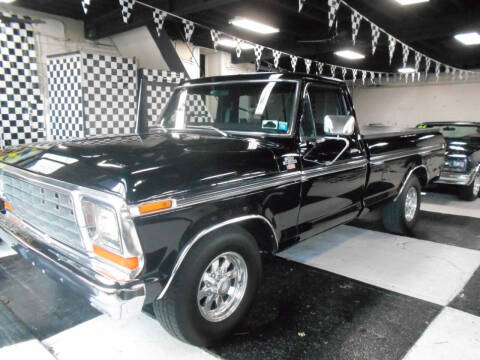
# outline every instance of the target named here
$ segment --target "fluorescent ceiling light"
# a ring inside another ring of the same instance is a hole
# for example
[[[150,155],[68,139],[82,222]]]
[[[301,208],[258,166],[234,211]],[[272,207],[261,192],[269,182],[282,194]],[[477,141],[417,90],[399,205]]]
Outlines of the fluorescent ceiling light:
[[[415,71],[415,69],[410,67],[405,67],[403,68],[399,68],[398,71],[400,73],[407,74],[414,73]]]
[[[236,48],[237,44],[236,40],[228,38],[220,38],[218,42],[218,46],[219,45],[230,48]],[[254,46],[248,43],[242,42],[240,47],[241,47],[242,50],[249,50],[253,49]]]
[[[267,34],[278,33],[280,29],[246,18],[237,17],[231,20],[230,21],[230,25],[231,24],[235,26],[243,28],[250,31],[255,32],[262,34]]]
[[[354,51],[350,50],[343,50],[335,52],[335,55],[352,60],[356,60],[363,59],[366,57],[364,55]]]
[[[14,2],[16,0],[0,0],[0,3],[8,3],[6,4]]]
[[[476,45],[480,44],[480,34],[477,32],[473,32],[469,33],[464,33],[455,35],[455,39],[456,39],[466,45]]]
[[[428,0],[394,0],[396,1],[403,6],[416,4],[418,3],[422,3],[430,1]]]

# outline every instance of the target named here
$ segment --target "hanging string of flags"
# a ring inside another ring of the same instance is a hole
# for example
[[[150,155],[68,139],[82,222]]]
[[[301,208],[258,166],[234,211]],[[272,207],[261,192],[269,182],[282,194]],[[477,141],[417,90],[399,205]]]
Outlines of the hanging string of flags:
[[[246,44],[250,45],[254,52],[256,69],[260,68],[261,59],[265,49],[269,49],[273,57],[273,66],[278,69],[281,56],[289,56],[292,70],[296,71],[298,60],[302,58],[307,74],[311,69],[313,63],[316,68],[316,75],[324,74],[325,67],[329,67],[331,76],[336,77],[337,69],[341,69],[341,78],[347,81],[347,77],[355,82],[360,72],[362,84],[365,84],[369,75],[371,83],[381,83],[384,78],[387,83],[392,78],[396,80],[403,78],[408,82],[410,77],[412,81],[420,80],[420,68],[423,59],[425,66],[425,79],[427,79],[430,68],[434,64],[435,77],[438,81],[443,65],[446,74],[451,74],[454,78],[458,72],[459,79],[464,79],[477,72],[455,68],[435,60],[417,51],[385,31],[354,9],[343,0],[327,0],[329,8],[328,15],[328,24],[330,29],[335,24],[339,8],[342,4],[351,10],[352,42],[355,44],[362,21],[369,23],[371,28],[371,36],[372,56],[376,51],[380,36],[385,33],[388,38],[389,62],[391,64],[398,43],[402,48],[402,62],[404,67],[408,65],[409,56],[412,51],[415,55],[414,71],[410,74],[400,74],[389,72],[377,72],[335,65],[313,60],[282,52],[276,49],[270,48],[241,39],[194,22],[180,16],[163,10],[137,0],[119,0],[123,22],[128,23],[133,9],[136,4],[151,8],[153,12],[152,16],[159,37],[167,17],[175,18],[183,23],[185,41],[190,42],[196,27],[210,30],[211,39],[216,50],[221,36],[229,37],[233,43],[237,57],[241,56],[242,50],[246,49]],[[92,0],[80,0],[85,13],[87,12]],[[307,0],[298,0],[298,12],[302,11]]]

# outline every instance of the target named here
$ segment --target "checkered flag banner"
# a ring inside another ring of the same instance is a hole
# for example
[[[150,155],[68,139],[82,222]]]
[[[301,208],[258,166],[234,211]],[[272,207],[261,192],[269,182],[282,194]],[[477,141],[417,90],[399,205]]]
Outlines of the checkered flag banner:
[[[121,6],[121,11],[124,23],[126,23],[127,24],[129,19],[131,15],[131,12],[135,3],[136,0],[119,0],[119,2]]]
[[[352,69],[352,73],[353,81],[354,82],[356,81],[357,77],[358,70],[356,69]]]
[[[185,38],[187,42],[190,42],[191,38],[195,28],[195,26],[193,22],[187,19],[182,19],[182,23],[184,24]]]
[[[279,60],[281,55],[281,52],[277,50],[272,49],[272,51],[274,59],[274,64],[275,68],[278,68],[279,64]]]
[[[388,34],[389,52],[389,63],[391,66],[392,61],[396,46],[396,40],[393,36],[389,35]]]
[[[330,65],[331,75],[331,76],[335,78],[336,74],[336,72],[337,66],[335,65]]]
[[[409,55],[410,53],[410,49],[406,44],[402,44],[402,49],[403,63],[403,67],[406,67],[408,60]]]
[[[365,84],[365,83],[367,76],[367,72],[363,70],[361,70],[362,74],[362,82],[364,86]]]
[[[370,71],[370,80],[372,84],[375,82],[375,73],[372,71]]]
[[[235,47],[237,58],[239,58],[240,57],[242,50],[243,41],[242,40],[237,38],[236,41],[236,49]]]
[[[441,65],[440,63],[436,61],[435,64],[435,75],[438,82],[440,75],[440,65]]]
[[[427,57],[425,63],[425,78],[429,77],[428,76],[428,73],[430,69],[432,61],[432,59]]]
[[[329,8],[328,13],[328,17],[329,29],[331,29],[335,21],[337,13],[338,10],[341,2],[341,0],[328,0],[328,4]]]
[[[379,27],[373,23],[371,23],[372,41],[372,55],[374,55],[375,54],[379,38],[381,33]]]
[[[415,72],[419,73],[420,63],[422,58],[422,54],[418,52],[415,52]]]
[[[261,58],[264,48],[263,46],[256,44],[255,43],[254,50],[256,66],[257,70],[260,68],[260,64]]]
[[[304,59],[305,66],[306,68],[306,72],[307,74],[310,73],[311,66],[312,62],[312,60],[308,59]]]
[[[378,83],[380,84],[382,82],[382,78],[383,74],[382,73],[378,73]]]
[[[91,0],[81,0],[81,3],[85,14],[87,14],[88,10],[89,5],[90,7]]]
[[[314,62],[316,63],[317,71],[317,75],[319,75],[319,76],[323,74],[324,64],[324,63],[318,61]]]
[[[210,32],[211,37],[215,50],[218,44],[220,32],[214,29],[211,29]]]
[[[301,12],[306,1],[307,0],[299,0],[298,9],[299,12]]]
[[[290,55],[291,64],[293,72],[295,72],[296,71],[296,67],[298,59],[298,57],[293,55]]]
[[[451,70],[452,69],[448,66],[445,66],[445,72],[446,74],[450,74]]]
[[[342,67],[342,76],[343,80],[346,80],[347,70],[347,68]]]
[[[362,17],[362,15],[357,12],[358,11],[353,10],[351,15],[352,29],[352,38],[354,46],[357,38],[361,23]]]
[[[167,13],[159,9],[155,9],[153,12],[153,19],[156,25],[156,30],[159,37],[160,37],[162,29],[163,29],[164,22],[167,15]]]

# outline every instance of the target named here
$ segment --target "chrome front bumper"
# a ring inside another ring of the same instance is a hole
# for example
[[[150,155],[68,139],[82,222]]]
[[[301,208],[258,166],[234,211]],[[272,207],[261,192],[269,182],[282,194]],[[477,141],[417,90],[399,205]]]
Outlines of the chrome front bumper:
[[[470,173],[464,174],[466,173],[459,173],[451,172],[443,170],[442,171],[439,178],[435,182],[440,184],[459,185],[470,185],[474,180],[478,170],[474,168]]]
[[[49,246],[27,231],[18,223],[15,217],[11,216],[0,214],[0,238],[8,244],[22,256],[48,276],[64,284],[88,300],[93,307],[115,319],[125,318],[140,313],[144,304],[146,295],[145,284],[140,281],[133,281],[126,284],[120,284],[97,273],[76,262],[64,254]]]

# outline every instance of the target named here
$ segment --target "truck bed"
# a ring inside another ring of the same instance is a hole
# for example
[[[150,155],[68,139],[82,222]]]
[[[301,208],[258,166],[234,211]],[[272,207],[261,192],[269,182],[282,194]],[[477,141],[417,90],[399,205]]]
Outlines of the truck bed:
[[[435,130],[431,128],[427,129],[411,128],[394,127],[380,126],[367,126],[361,128],[361,133],[364,139],[368,140],[373,139],[406,135],[413,135],[425,133],[431,133],[435,131]]]

